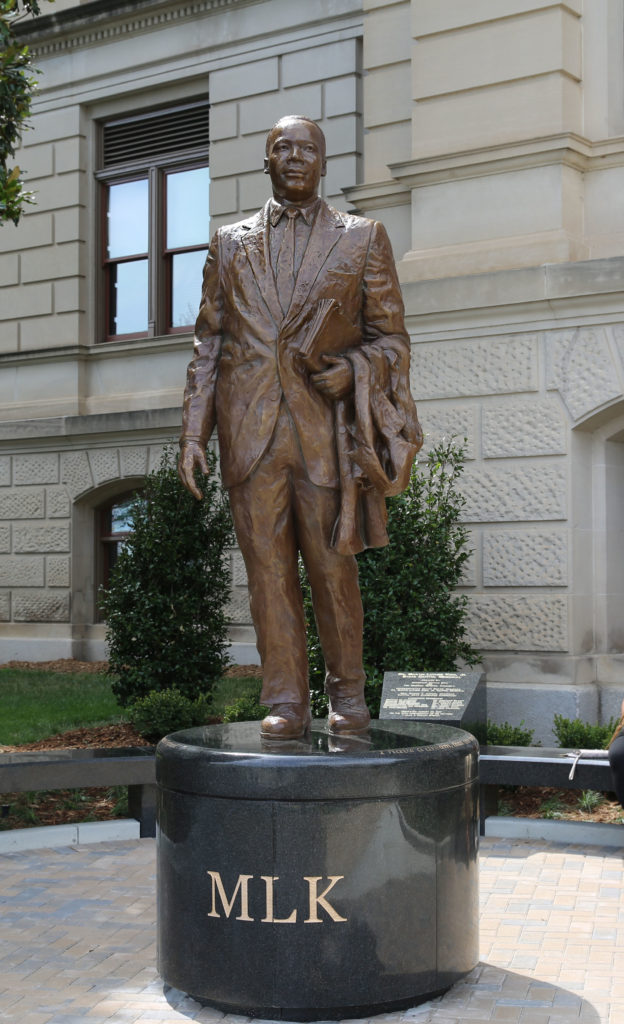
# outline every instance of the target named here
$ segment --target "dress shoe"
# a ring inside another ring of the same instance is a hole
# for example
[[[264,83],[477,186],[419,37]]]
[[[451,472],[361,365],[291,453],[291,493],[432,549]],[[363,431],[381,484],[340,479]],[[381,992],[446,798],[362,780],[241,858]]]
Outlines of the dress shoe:
[[[309,729],[311,721],[309,705],[294,703],[280,703],[272,706],[269,715],[262,720],[261,727],[261,735],[266,738],[275,739],[291,740],[301,737]]]
[[[355,696],[344,696],[330,697],[330,706],[328,718],[329,732],[336,735],[346,735],[363,732],[367,729],[370,723],[370,715],[362,694]]]

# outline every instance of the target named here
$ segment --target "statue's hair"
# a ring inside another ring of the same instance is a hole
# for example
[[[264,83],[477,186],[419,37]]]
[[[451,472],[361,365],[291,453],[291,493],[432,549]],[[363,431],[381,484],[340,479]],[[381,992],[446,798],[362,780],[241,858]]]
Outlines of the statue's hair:
[[[306,116],[297,114],[290,114],[282,117],[272,126],[267,135],[265,151],[267,156],[269,152],[269,141],[275,130],[285,122],[293,120],[301,121],[313,126],[319,134],[322,141],[322,154],[325,158],[326,145],[324,133],[316,121]]]

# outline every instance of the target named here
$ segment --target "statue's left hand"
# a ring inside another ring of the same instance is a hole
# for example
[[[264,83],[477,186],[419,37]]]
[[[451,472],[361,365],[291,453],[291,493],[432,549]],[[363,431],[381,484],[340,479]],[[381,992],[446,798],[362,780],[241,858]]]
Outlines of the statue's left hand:
[[[336,357],[324,355],[323,360],[327,365],[326,369],[311,375],[311,380],[314,386],[326,397],[332,400],[344,398],[353,390],[353,369],[348,359],[341,357]]]
[[[181,482],[193,495],[197,500],[202,500],[202,494],[195,480],[195,471],[198,470],[207,476],[211,473],[208,465],[204,448],[197,441],[189,440],[182,443],[178,464],[178,475]]]

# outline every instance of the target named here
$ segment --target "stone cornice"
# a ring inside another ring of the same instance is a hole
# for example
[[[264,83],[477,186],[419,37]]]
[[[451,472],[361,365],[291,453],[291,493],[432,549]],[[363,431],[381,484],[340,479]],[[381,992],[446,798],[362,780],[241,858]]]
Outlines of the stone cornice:
[[[0,353],[0,368],[31,363],[97,361],[120,358],[132,358],[156,353],[182,351],[187,353],[190,359],[192,347],[192,328],[190,331],[130,341],[126,340],[105,342],[92,345],[79,344],[14,352]]]
[[[27,419],[11,421],[0,421],[0,442],[31,442],[36,439],[91,437],[97,435],[116,434],[123,428],[124,433],[144,433],[148,431],[159,432],[164,430],[178,432],[181,421],[181,406],[140,410],[132,410],[121,413],[116,412],[85,415],[52,416],[39,419]]]
[[[356,209],[362,208],[369,212],[378,209],[385,209],[392,206],[408,205],[411,201],[411,193],[409,187],[394,180],[368,183],[343,189],[345,197],[349,203],[353,204]]]
[[[443,155],[418,158],[389,165],[390,172],[395,180],[410,189],[453,180],[484,176],[552,164],[562,164],[580,171],[590,171],[598,165],[602,168],[624,164],[624,138],[620,137],[594,142],[572,133],[561,133],[543,137]]]
[[[568,314],[579,319],[582,310],[595,315],[596,311],[609,317],[611,304],[621,310],[624,306],[624,257],[607,258],[519,268],[476,274],[414,281],[402,283],[402,292],[411,317],[442,315],[461,312],[462,316],[472,313],[482,314],[490,310],[498,319],[509,316],[510,308],[521,307],[525,312],[525,319],[534,315],[537,323],[539,313],[531,314],[531,307],[537,307],[551,316]]]
[[[16,26],[16,33],[22,42],[29,44],[38,56],[95,44],[109,39],[141,32],[180,21],[186,18],[205,16],[230,8],[249,6],[261,0],[176,0],[139,0],[135,3],[128,0],[91,0],[91,2],[53,14],[26,20]]]

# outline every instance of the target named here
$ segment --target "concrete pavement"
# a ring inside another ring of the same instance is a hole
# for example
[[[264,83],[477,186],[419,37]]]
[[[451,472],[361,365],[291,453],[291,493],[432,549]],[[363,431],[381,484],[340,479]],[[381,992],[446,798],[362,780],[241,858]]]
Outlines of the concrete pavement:
[[[155,841],[147,839],[0,854],[0,1021],[15,1024],[177,1024],[188,1021],[239,1024],[247,1020],[202,1007],[178,991],[165,989],[155,969]],[[427,1024],[624,1024],[624,863],[621,850],[586,846],[565,846],[541,841],[486,838],[481,841],[480,868],[481,905],[480,924],[481,962],[468,978],[439,999],[410,1010],[374,1018],[375,1022]]]

